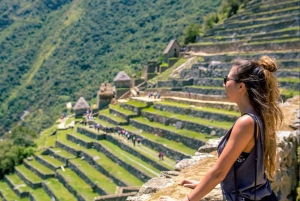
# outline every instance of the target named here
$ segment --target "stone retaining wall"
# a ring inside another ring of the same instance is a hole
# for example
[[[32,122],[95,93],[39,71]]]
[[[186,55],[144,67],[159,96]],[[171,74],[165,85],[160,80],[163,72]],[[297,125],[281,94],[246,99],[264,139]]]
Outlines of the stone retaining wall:
[[[41,183],[42,182],[38,182],[34,183],[27,178],[27,177],[22,174],[22,172],[20,172],[17,168],[13,168],[15,169],[15,172],[27,185],[33,189],[34,189],[38,188],[42,186]]]
[[[178,134],[168,130],[157,128],[155,128],[146,124],[141,123],[134,120],[131,120],[130,122],[132,126],[133,126],[146,131],[146,132],[158,134],[160,136],[169,139],[169,140],[178,141],[189,147],[193,149],[196,149],[204,144],[204,142],[200,140],[193,138],[188,137],[181,135]]]
[[[82,134],[92,139],[98,140],[102,140],[105,139],[105,134],[103,134],[95,133],[98,131],[93,132],[87,129],[81,127],[77,127],[77,132]],[[95,121],[93,125],[95,126],[97,124]]]
[[[115,115],[124,119],[128,122],[129,120],[129,118],[133,118],[139,116],[135,114],[131,115],[129,115],[119,112],[119,111],[112,108],[109,108],[109,112],[112,114],[116,114]]]
[[[193,84],[193,80],[192,79],[188,80],[177,80],[173,79],[175,80],[163,81],[159,81],[157,82],[157,86],[158,88],[169,87],[181,87],[191,85]]]
[[[36,161],[37,161],[43,165],[54,171],[56,171],[56,169],[60,168],[60,166],[56,166],[50,163],[42,158],[35,154],[34,156],[35,156]]]
[[[73,161],[70,161],[69,164],[69,168],[73,171],[83,180],[89,185],[90,185],[93,190],[94,188],[94,191],[100,195],[107,195],[107,193],[100,187],[98,185],[95,181],[93,181],[83,172],[78,168],[76,168],[78,167],[71,162]]]
[[[153,160],[145,156],[124,143],[120,140],[115,139],[113,136],[109,135],[108,134],[106,140],[107,140],[118,146],[123,150],[139,158],[148,164],[152,166],[161,171],[169,170],[167,168]]]
[[[208,89],[204,88],[190,87],[185,87],[181,90],[184,92],[188,93],[188,92],[196,94],[215,95],[224,96],[226,95],[226,93],[224,89]]]
[[[232,116],[225,114],[208,112],[204,111],[196,110],[193,109],[193,107],[189,108],[183,108],[175,106],[161,104],[159,103],[155,103],[154,106],[155,109],[163,111],[168,111],[177,114],[190,115],[188,116],[194,117],[212,120],[221,121],[234,122],[237,118],[237,116]]]
[[[118,195],[112,195],[102,196],[94,199],[94,201],[126,201],[127,197],[132,196],[136,194],[135,192],[130,192],[132,193],[126,193]]]
[[[62,183],[68,191],[76,197],[77,201],[89,201],[85,199],[72,187],[63,176],[64,175],[62,175],[58,172],[56,172],[56,177],[60,183]]]
[[[146,112],[142,112],[142,116],[150,120],[151,121],[158,122],[162,124],[171,126],[177,124],[175,123],[181,122],[182,124],[182,129],[185,129],[201,133],[209,134],[213,131],[215,132],[217,136],[222,136],[226,134],[227,130],[227,129],[220,128],[211,126],[209,126],[198,123],[187,121],[180,119],[164,117],[156,114]]]
[[[219,79],[203,78],[197,78],[199,79],[194,79],[194,83],[193,83],[194,85],[203,86],[207,86],[222,87],[223,85],[223,79]]]
[[[137,138],[141,138],[141,143],[145,146],[157,151],[157,152],[161,152],[165,153],[166,156],[175,160],[179,160],[183,158],[190,158],[190,156],[184,153],[182,153],[176,150],[171,149],[161,144],[148,139],[143,137],[143,136],[133,132],[127,130],[127,132],[131,135],[136,135]],[[120,128],[122,128],[121,126]]]
[[[100,114],[99,113],[99,118],[111,124],[116,125],[126,125],[129,123],[125,122],[118,122],[114,120],[107,116]],[[125,119],[124,121],[126,121]]]
[[[80,145],[80,146],[84,147],[88,149],[91,149],[93,145],[92,139],[90,142],[86,142],[86,141],[81,139],[77,137],[72,135],[73,134],[67,134],[66,139],[67,137],[67,141],[68,140]]]
[[[56,141],[55,146],[60,148],[70,153],[71,153],[77,157],[81,156],[80,155],[80,151],[77,150],[58,141]]]
[[[109,172],[102,167],[102,166],[95,162],[95,160],[88,154],[83,151],[81,153],[83,157],[84,155],[85,160],[97,170],[101,173],[104,174],[104,175],[112,180],[113,180],[114,183],[119,186],[126,186],[128,185],[117,178]]]
[[[111,152],[110,151],[105,149],[99,142],[94,142],[94,149],[96,149],[98,151],[103,153],[104,154],[113,161],[121,166],[133,175],[140,179],[140,180],[144,182],[150,179],[151,177],[147,175],[143,172],[132,165],[128,164],[125,162],[121,160]]]
[[[69,159],[74,158],[76,157],[74,157],[66,158],[57,154],[54,150],[48,148],[48,151],[49,155],[53,156],[54,158],[62,162],[68,166],[68,163]]]
[[[41,172],[36,168],[30,165],[24,160],[23,163],[26,168],[30,169],[33,173],[37,175],[44,180],[48,179],[49,178],[53,178],[55,176],[54,172],[51,174],[45,174]]]
[[[180,73],[180,78],[183,79],[188,79],[192,78],[195,79],[200,77],[200,70],[198,69],[183,69]]]
[[[27,197],[29,193],[30,192],[25,191],[22,191],[22,192],[17,188],[15,188],[15,187],[11,181],[5,176],[4,175],[4,180],[16,194],[21,198]]]
[[[141,110],[145,107],[138,107],[128,104],[124,103],[120,103],[120,106],[125,109],[131,111],[135,112],[138,116],[141,114]]]
[[[31,191],[28,196],[29,196],[29,200],[32,201],[37,201],[35,197],[31,194]]]
[[[43,181],[42,184],[42,186],[47,195],[49,195],[50,199],[51,198],[53,197],[55,200],[59,200],[56,196],[51,190],[48,186],[46,181]]]

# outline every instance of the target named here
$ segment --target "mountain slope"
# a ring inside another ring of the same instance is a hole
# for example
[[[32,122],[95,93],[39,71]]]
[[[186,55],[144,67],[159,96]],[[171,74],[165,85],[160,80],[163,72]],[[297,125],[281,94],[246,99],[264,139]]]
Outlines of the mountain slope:
[[[181,37],[185,26],[192,22],[202,22],[202,16],[216,9],[221,1],[204,1],[196,0],[187,2],[170,0],[161,1],[112,0],[108,1],[100,0],[37,0],[33,1],[9,0],[2,0],[0,4],[0,90],[1,94],[0,119],[2,127],[7,130],[11,123],[18,121],[23,111],[29,108],[30,112],[26,119],[27,124],[39,130],[51,124],[63,110],[67,101],[76,101],[78,97],[83,96],[89,100],[93,97],[101,82],[110,81],[122,69],[129,73],[139,71],[146,61],[160,56],[164,48],[171,39]]]

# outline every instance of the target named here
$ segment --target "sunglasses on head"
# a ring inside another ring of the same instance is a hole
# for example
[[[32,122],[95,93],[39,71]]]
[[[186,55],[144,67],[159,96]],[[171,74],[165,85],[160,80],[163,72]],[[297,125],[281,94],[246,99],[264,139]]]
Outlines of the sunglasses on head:
[[[227,82],[227,81],[232,80],[236,81],[234,82],[239,82],[239,80],[237,79],[228,78],[227,74],[225,77],[224,75],[224,78],[223,82],[225,86]]]

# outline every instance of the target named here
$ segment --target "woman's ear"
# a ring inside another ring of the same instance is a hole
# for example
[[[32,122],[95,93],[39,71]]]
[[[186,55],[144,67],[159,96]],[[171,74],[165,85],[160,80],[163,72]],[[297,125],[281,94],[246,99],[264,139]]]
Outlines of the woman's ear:
[[[239,82],[239,91],[241,91],[241,92],[246,90],[246,88],[245,83],[241,82],[240,84]]]

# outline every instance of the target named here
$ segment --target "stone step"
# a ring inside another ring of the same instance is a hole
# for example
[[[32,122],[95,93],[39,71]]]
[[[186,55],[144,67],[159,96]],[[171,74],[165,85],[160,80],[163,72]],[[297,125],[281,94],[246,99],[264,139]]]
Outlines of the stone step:
[[[86,136],[76,132],[71,132],[73,133],[67,133],[66,137],[67,139],[68,140],[74,142],[74,143],[86,148],[87,149],[91,149],[93,146],[93,142],[95,141],[91,138],[89,138]]]
[[[179,113],[175,113],[167,111],[158,110],[153,108],[150,108],[146,110],[146,109],[142,111],[142,116],[152,122],[156,122],[162,124],[166,126],[169,126],[178,124],[178,122],[181,122],[181,125],[179,129],[185,129],[190,131],[194,131],[200,133],[210,134],[214,130],[220,136],[226,134],[227,130],[231,127],[233,122],[236,118],[235,117],[233,121],[217,121],[214,119],[209,119],[199,118],[197,117],[193,118],[189,115],[187,115]]]
[[[69,168],[73,171],[77,173],[77,175],[93,188],[94,188],[97,193],[101,195],[114,194],[116,190],[117,185],[109,178],[104,175],[98,171],[91,165],[87,162],[81,159],[77,158],[78,159],[73,159],[69,161]]]
[[[102,140],[102,141],[94,143],[94,148],[98,151],[103,153],[112,160],[117,163],[124,168],[128,169],[131,174],[132,174],[141,180],[145,182],[151,178],[157,176],[158,176],[160,171],[138,158],[127,152],[110,142],[105,140]]]
[[[165,81],[158,81],[156,87],[160,88],[169,87],[181,87],[191,85],[193,84],[193,80],[176,79],[175,79],[171,80]]]
[[[9,174],[11,175],[6,175],[4,176],[4,180],[10,187],[20,198],[28,197],[30,189],[30,187],[16,174]]]
[[[57,169],[61,168],[61,166],[66,166],[66,164],[61,162],[58,160],[48,155],[42,155],[36,154],[34,155],[36,160],[37,161],[48,168],[54,171]]]
[[[48,201],[52,201],[48,194],[47,194],[43,188],[37,188],[39,189],[35,189],[30,192],[29,196],[31,197],[30,200],[35,200],[40,201],[38,200]]]
[[[173,102],[164,100],[166,101],[159,102],[154,104],[154,109],[164,111],[171,112],[175,114],[179,114],[188,115],[192,117],[200,118],[205,119],[212,119],[218,121],[234,122],[240,115],[240,113],[238,112],[225,110],[225,109],[218,108],[218,109],[210,107],[201,107],[193,105],[186,104]]]
[[[125,109],[133,112],[137,114],[138,115],[140,115],[142,109],[150,106],[150,103],[146,103],[141,101],[132,100],[128,100],[130,101],[122,102],[120,103],[120,107],[124,108]]]
[[[155,134],[159,136],[176,142],[180,142],[184,144],[184,145],[196,150],[201,146],[205,144],[206,138],[206,137],[210,137],[210,136],[206,134],[184,129],[176,129],[176,127],[170,126],[166,126],[162,124],[155,122],[151,122],[147,119],[140,117],[139,118],[135,118],[130,120],[131,125],[146,132]]]
[[[33,189],[36,189],[42,187],[42,179],[38,176],[32,172],[23,164],[22,165],[16,166],[14,167],[15,171],[15,172],[27,185]]]
[[[205,86],[200,86],[192,85],[194,86],[183,87],[182,90],[183,92],[197,94],[213,95],[217,95],[224,96],[226,95],[226,93],[223,87],[219,87]]]
[[[114,144],[119,146],[122,150],[126,151],[131,154],[148,163],[148,164],[161,171],[167,171],[173,169],[173,168],[175,164],[175,160],[173,160],[166,156],[164,160],[165,161],[161,161],[157,162],[157,160],[158,152],[144,146],[138,146],[137,142],[137,136],[133,134],[130,140],[127,139],[125,135],[120,136],[116,135],[107,135],[106,140],[109,141]],[[135,139],[135,144],[133,144],[132,137],[135,136],[136,140]]]
[[[44,180],[50,178],[55,177],[54,171],[48,168],[35,160],[32,160],[30,161],[26,159],[23,162],[26,167],[36,174],[41,178]]]
[[[118,186],[140,186],[142,185],[142,181],[141,181],[137,178],[131,174],[125,169],[114,162],[102,153],[97,151],[93,149],[87,149],[70,141],[69,142],[66,138],[66,134],[62,133],[59,137],[58,141],[56,142],[56,146],[61,148],[71,153],[77,153],[79,157],[79,155],[84,156],[86,161],[90,164],[94,166],[97,170],[113,180]]]
[[[99,113],[99,118],[108,122],[111,124],[116,125],[128,125],[128,121],[120,117],[114,115],[110,113],[109,114],[109,109],[104,109],[106,110],[101,110]]]
[[[0,183],[0,196],[2,199],[3,200],[20,200],[20,198],[12,189],[5,181],[1,180]]]
[[[66,201],[77,201],[77,200],[74,195],[69,192],[64,186],[64,185],[60,183],[57,179],[52,178],[45,180],[42,184],[43,188],[48,195],[52,198],[52,196],[55,200]]]
[[[83,180],[74,172],[70,169],[69,168],[65,168],[64,171],[61,169],[57,170],[56,173],[56,178],[67,188],[70,193],[74,195],[74,197],[75,197],[80,200],[94,200],[95,197],[99,196],[99,194],[95,192],[93,192],[93,190],[90,185],[89,185]]]
[[[105,139],[106,133],[107,132],[105,128],[111,128],[109,127],[115,128],[112,126],[114,125],[111,125],[107,127],[102,124],[94,122],[96,123],[94,125],[96,129],[96,125],[99,124],[100,126],[100,130],[89,128],[90,127],[77,126],[77,132],[82,134],[89,138],[96,140],[100,140]],[[116,129],[112,129],[114,130]]]
[[[49,148],[47,149],[48,155],[52,156],[56,159],[60,161],[65,164],[68,164],[68,160],[74,158],[76,158],[76,156],[62,149],[58,148]]]
[[[129,118],[132,118],[137,116],[137,114],[136,113],[129,110],[127,110],[123,108],[118,104],[119,105],[110,105],[109,108],[109,112],[112,114],[122,118],[126,120],[127,121],[129,121]]]
[[[120,128],[126,130],[129,134],[134,135],[141,139],[141,143],[140,145],[138,144],[137,146],[144,146],[156,151],[157,152],[161,152],[165,153],[165,155],[173,159],[174,160],[178,160],[184,158],[189,158],[194,154],[195,150],[190,148],[179,142],[174,143],[174,141],[161,137],[152,133],[149,133],[143,130],[134,127],[130,125],[126,126],[123,126]]]

